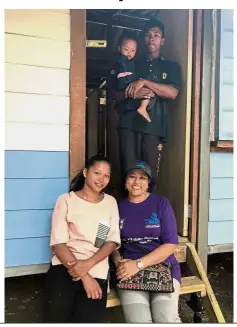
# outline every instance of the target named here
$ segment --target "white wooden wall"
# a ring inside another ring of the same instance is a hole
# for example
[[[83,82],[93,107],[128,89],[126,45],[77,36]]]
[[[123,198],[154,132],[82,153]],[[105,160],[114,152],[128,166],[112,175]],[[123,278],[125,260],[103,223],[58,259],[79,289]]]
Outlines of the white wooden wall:
[[[69,110],[70,103],[69,90],[70,54],[70,10],[37,10],[32,9],[28,10],[5,10],[5,168],[5,267],[20,267],[49,263],[51,258],[51,251],[49,247],[49,239],[52,210],[59,195],[68,191],[69,177]],[[17,274],[15,268],[10,275]]]
[[[6,133],[6,150],[34,150],[69,151],[69,79],[70,57],[70,18],[69,11],[37,10],[5,10],[5,17],[5,111],[6,123],[5,127]]]

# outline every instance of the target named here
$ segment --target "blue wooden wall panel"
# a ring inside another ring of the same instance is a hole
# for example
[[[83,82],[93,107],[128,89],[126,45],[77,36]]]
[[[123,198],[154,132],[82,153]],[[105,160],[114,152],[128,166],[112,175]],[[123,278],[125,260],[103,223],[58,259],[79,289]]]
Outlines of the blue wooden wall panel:
[[[222,244],[233,243],[233,221],[224,221],[222,222],[209,222],[208,225],[208,245]]]
[[[5,240],[5,267],[19,266],[26,265],[36,264],[49,263],[51,260],[52,254],[51,250],[49,246],[49,237],[45,237],[41,238],[33,238],[17,239]]]
[[[5,239],[23,238],[36,237],[44,237],[50,235],[51,221],[52,210],[18,210],[16,211],[5,211]]]
[[[15,210],[38,209],[50,209],[54,208],[55,202],[58,196],[62,194],[67,192],[69,187],[69,182],[68,178],[62,178],[58,179],[5,179],[5,210]]]
[[[224,177],[229,178],[229,177],[233,177],[233,153],[225,153],[211,152],[210,157],[210,176],[211,178],[215,178],[220,177],[220,178]]]
[[[233,178],[211,178],[210,181],[210,199],[232,199],[233,197]]]
[[[233,199],[218,199],[216,200],[210,200],[209,203],[209,221],[229,221],[233,220],[233,203],[234,203]]]
[[[59,152],[37,151],[5,151],[5,178],[68,178],[69,174],[69,152]]]

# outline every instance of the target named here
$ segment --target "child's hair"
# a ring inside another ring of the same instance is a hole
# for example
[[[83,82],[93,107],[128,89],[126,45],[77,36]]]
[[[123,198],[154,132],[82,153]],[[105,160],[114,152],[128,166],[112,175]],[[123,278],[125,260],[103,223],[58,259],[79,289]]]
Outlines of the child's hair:
[[[82,169],[73,179],[71,182],[69,192],[73,191],[75,192],[80,190],[84,187],[85,179],[83,172],[84,169]],[[85,167],[88,170],[96,163],[100,162],[104,162],[108,164],[111,168],[111,164],[107,158],[101,155],[96,155],[92,157],[91,157],[86,164]]]
[[[164,38],[164,24],[160,21],[153,19],[151,19],[145,26],[143,32],[143,34],[145,34],[151,29],[157,27],[155,28],[159,28],[162,33],[162,38]]]
[[[117,46],[117,48],[120,47],[121,47],[121,46],[125,40],[132,40],[136,42],[137,43],[138,43],[138,39],[137,39],[136,35],[132,34],[134,33],[128,32],[123,32],[120,38],[119,39]]]

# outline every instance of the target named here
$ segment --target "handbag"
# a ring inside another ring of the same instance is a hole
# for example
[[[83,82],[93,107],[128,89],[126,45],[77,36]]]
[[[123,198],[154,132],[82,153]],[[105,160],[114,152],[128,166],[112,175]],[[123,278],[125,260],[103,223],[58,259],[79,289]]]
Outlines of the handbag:
[[[172,267],[171,263],[164,262],[156,264],[141,270],[130,279],[129,280],[119,281],[116,286],[120,289],[130,290],[155,292],[162,293],[173,293],[174,291],[172,272]],[[140,249],[146,254],[150,252],[146,249],[145,249],[137,244],[129,242]]]

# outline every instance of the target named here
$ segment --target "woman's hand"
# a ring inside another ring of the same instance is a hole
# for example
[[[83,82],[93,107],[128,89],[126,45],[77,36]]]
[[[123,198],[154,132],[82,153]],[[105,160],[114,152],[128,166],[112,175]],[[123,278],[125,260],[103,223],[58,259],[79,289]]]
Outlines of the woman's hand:
[[[88,274],[82,278],[82,280],[83,286],[86,292],[88,298],[97,299],[101,299],[102,297],[102,291],[100,286],[98,282],[92,277]]]
[[[72,276],[74,281],[78,281],[79,280],[86,275],[91,268],[91,264],[89,260],[77,260],[67,263],[70,268],[68,268],[68,273]]]
[[[128,280],[129,279],[137,273],[138,273],[139,270],[136,263],[136,260],[135,260],[123,259],[125,260],[121,260],[116,273],[118,279],[122,281],[124,280]]]
[[[141,78],[141,80],[138,80],[131,83],[129,85],[126,89],[125,92],[126,97],[135,98],[135,96],[137,92],[138,91],[142,88],[144,87],[144,82]]]

